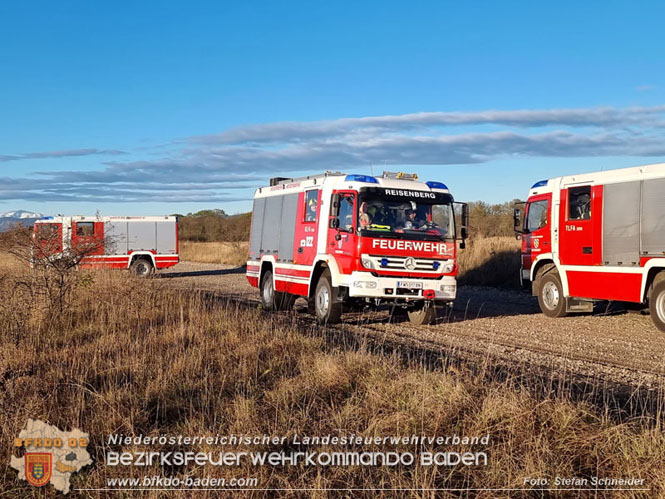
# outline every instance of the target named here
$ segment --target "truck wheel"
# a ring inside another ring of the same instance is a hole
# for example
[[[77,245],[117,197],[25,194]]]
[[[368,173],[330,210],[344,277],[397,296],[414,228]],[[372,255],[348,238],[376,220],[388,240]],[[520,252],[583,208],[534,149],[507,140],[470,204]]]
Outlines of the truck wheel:
[[[565,317],[567,314],[566,308],[567,300],[564,296],[562,285],[558,272],[551,272],[546,274],[536,281],[538,290],[538,300],[541,311],[547,316],[554,318]]]
[[[652,290],[649,305],[650,313],[652,321],[654,324],[660,331],[665,332],[665,280],[656,283]]]
[[[151,275],[154,271],[154,267],[151,261],[143,258],[139,258],[134,261],[129,269],[138,277],[147,277]]]
[[[331,282],[331,276],[329,270],[325,270],[321,275],[317,284],[314,296],[314,305],[317,321],[321,324],[333,324],[339,322],[342,312],[342,303],[336,300],[336,291]]]
[[[419,325],[427,325],[434,324],[436,320],[436,308],[434,303],[430,302],[425,302],[421,305],[420,305],[413,309],[408,311],[408,316],[409,320],[412,324]]]
[[[272,310],[276,311],[288,309],[290,305],[293,305],[294,300],[292,296],[287,293],[274,291],[273,274],[271,270],[267,270],[263,275],[261,282],[260,288],[262,305],[265,310]]]

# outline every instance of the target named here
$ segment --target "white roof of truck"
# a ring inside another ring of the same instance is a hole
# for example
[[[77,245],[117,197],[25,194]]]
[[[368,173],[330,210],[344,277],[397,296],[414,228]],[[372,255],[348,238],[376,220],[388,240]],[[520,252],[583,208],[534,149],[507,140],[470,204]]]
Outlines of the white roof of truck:
[[[100,222],[121,221],[144,222],[172,221],[173,222],[177,221],[177,216],[95,216],[91,216],[77,215],[75,216],[64,216],[44,217],[38,220],[34,223],[61,223],[65,221],[86,222]]]
[[[397,178],[393,176],[376,176],[357,174],[350,174],[338,172],[328,172],[324,174],[294,179],[287,179],[273,186],[261,187],[255,191],[255,198],[267,197],[303,191],[324,186],[331,186],[336,189],[342,189],[357,190],[363,187],[380,187],[394,189],[448,193],[450,192],[446,185],[440,182],[425,182],[411,178]]]
[[[560,186],[562,188],[577,184],[584,185],[600,185],[656,178],[665,178],[665,163],[656,163],[647,165],[600,171],[557,177],[538,182],[532,186],[529,192],[529,196],[551,192]]]

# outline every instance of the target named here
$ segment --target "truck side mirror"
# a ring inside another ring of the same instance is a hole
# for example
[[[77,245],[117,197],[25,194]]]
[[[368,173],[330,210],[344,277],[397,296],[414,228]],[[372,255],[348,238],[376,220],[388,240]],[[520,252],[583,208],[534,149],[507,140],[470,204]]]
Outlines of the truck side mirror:
[[[460,208],[456,208],[457,213],[460,213],[460,231],[459,235],[460,243],[460,249],[464,249],[466,247],[465,240],[468,236],[469,214],[468,203],[463,203],[455,202],[454,204]]]
[[[334,194],[333,196],[331,205],[332,205],[331,215],[338,215],[339,213],[340,202],[340,198],[339,194]]]
[[[518,240],[519,236],[524,233],[522,226],[522,211],[519,207],[515,207],[513,211],[513,215],[514,231]]]

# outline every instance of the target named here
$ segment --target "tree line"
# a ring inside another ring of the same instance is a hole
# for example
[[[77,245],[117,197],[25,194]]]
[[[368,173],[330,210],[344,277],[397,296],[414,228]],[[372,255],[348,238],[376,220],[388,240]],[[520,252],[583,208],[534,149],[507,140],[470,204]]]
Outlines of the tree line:
[[[251,213],[246,213],[234,215],[228,215],[222,210],[205,210],[194,213],[188,213],[187,215],[175,214],[178,218],[179,236],[180,240],[202,242],[225,241],[248,241],[251,221]]]

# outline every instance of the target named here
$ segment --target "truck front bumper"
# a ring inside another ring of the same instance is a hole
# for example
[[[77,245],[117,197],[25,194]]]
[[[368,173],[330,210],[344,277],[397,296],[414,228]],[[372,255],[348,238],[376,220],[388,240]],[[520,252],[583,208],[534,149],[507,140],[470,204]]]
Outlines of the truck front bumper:
[[[452,276],[444,276],[440,280],[428,279],[389,277],[384,276],[376,277],[369,272],[353,272],[348,280],[349,297],[362,297],[392,299],[421,300],[432,299],[442,301],[453,301],[456,296],[456,279]],[[431,298],[431,291],[435,292]],[[426,295],[430,295],[429,299]]]

